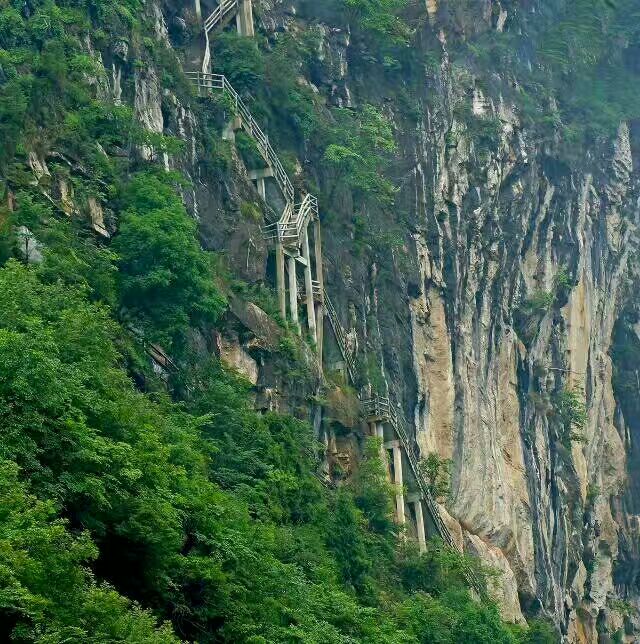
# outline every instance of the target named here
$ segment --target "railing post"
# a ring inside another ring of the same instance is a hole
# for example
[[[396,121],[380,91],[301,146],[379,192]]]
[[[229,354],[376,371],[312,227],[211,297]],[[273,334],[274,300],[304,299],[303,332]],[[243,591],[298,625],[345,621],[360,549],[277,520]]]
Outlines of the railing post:
[[[324,325],[324,286],[323,267],[322,248],[321,229],[318,217],[314,221],[314,248],[315,262],[316,278],[319,284],[321,298],[317,310],[317,318],[316,323],[318,342],[317,341],[318,358],[322,369],[323,362],[323,347]]]

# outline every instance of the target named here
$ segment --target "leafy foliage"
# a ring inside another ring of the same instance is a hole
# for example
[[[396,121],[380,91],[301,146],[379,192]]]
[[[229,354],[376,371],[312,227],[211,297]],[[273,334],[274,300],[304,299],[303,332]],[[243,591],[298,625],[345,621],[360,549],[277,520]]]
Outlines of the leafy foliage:
[[[632,0],[611,1],[607,0],[554,0],[544,4],[540,13],[529,21],[522,13],[518,33],[507,30],[502,34],[480,35],[461,48],[471,54],[478,67],[485,69],[490,66],[513,70],[520,79],[516,91],[511,93],[527,123],[542,138],[549,139],[557,133],[561,134],[561,150],[565,158],[577,159],[584,145],[614,135],[621,121],[637,119],[639,102],[637,54],[640,45],[639,12],[637,3]],[[510,92],[503,83],[501,91]]]
[[[357,474],[337,492],[322,488],[315,475],[313,431],[307,424],[286,416],[254,413],[248,386],[217,363],[190,356],[186,340],[190,328],[216,326],[225,306],[209,256],[201,250],[196,227],[180,201],[178,176],[151,169],[134,151],[143,146],[154,161],[160,153],[177,156],[185,146],[175,138],[140,128],[131,108],[105,99],[99,90],[106,76],[101,61],[113,56],[113,43],[128,43],[130,65],[139,71],[155,63],[162,84],[182,96],[190,93],[174,57],[158,40],[139,0],[98,0],[87,3],[33,0],[27,9],[0,2],[0,166],[3,184],[16,196],[17,209],[7,215],[2,260],[12,254],[12,231],[26,225],[43,244],[43,262],[29,267],[10,259],[0,270],[0,632],[3,640],[21,642],[332,642],[527,641],[526,635],[501,623],[494,604],[469,596],[464,573],[470,562],[435,542],[426,554],[399,552],[389,487],[377,444],[370,444]],[[259,108],[289,147],[323,158],[338,186],[377,206],[389,206],[396,191],[381,171],[395,151],[393,129],[379,108],[368,105],[352,112],[328,109],[293,70],[312,71],[316,37],[311,33],[301,41],[282,35],[265,55],[252,42],[225,35],[216,41],[213,54],[242,92],[256,92]],[[400,16],[405,4],[399,0],[341,0],[362,46],[391,69],[409,33]],[[174,403],[161,387],[147,394],[137,390],[126,368],[132,367],[131,339],[119,322],[135,326],[183,359],[186,400]],[[97,244],[80,221],[60,215],[60,204],[42,194],[61,172],[81,204],[89,195],[109,204],[119,227],[109,247]],[[221,174],[231,165],[229,150],[209,144],[208,166]],[[51,165],[54,174],[35,182],[26,162],[31,152]]]
[[[239,36],[234,33],[224,33],[215,38],[212,47],[212,54],[217,73],[223,73],[237,90],[242,93],[255,90],[256,84],[262,82],[264,75],[264,63],[254,39]]]
[[[431,494],[436,498],[447,497],[450,491],[450,475],[451,460],[440,458],[437,453],[431,452],[419,464],[420,469],[428,483]]]
[[[581,431],[586,425],[588,418],[586,407],[584,400],[584,393],[575,389],[564,389],[555,396],[553,402],[555,410],[558,416],[562,429],[562,439],[565,444],[569,445],[573,441],[579,442],[584,440]]]
[[[0,492],[3,497],[0,537],[4,541],[0,571],[16,590],[0,607],[10,640],[34,641],[33,629],[78,634],[78,638],[130,636],[129,641],[176,641],[168,629],[122,596],[132,597],[162,619],[170,619],[179,638],[201,641],[287,641],[299,637],[308,642],[388,641],[423,641],[432,627],[408,620],[403,605],[419,601],[398,586],[398,609],[385,609],[382,589],[400,577],[403,564],[395,559],[396,531],[391,517],[390,490],[386,482],[378,445],[373,442],[356,479],[334,495],[324,490],[314,476],[313,444],[310,426],[278,415],[259,416],[251,408],[246,386],[215,364],[197,366],[187,407],[137,393],[120,367],[116,344],[121,333],[104,306],[87,301],[87,290],[59,283],[43,283],[35,270],[11,261],[0,272],[0,410],[2,417]],[[415,559],[412,567],[430,566],[431,590],[450,587],[457,554],[436,547],[425,560]],[[454,610],[463,609],[466,626],[487,621],[496,609],[477,603],[461,590]],[[33,530],[20,530],[26,521],[35,522]],[[34,565],[18,553],[26,548]],[[434,609],[444,600],[429,599]],[[504,638],[509,631],[497,621]]]
[[[124,641],[168,643],[179,642],[168,624],[158,628],[156,619],[106,585],[97,585],[86,566],[97,557],[98,551],[86,532],[73,535],[65,521],[57,518],[55,505],[49,501],[41,501],[27,492],[26,485],[19,480],[17,466],[10,461],[0,461],[0,584],[0,631],[3,641]]]
[[[144,173],[135,177],[126,187],[121,199],[123,212],[118,236],[113,241],[112,248],[118,257],[120,303],[131,316],[148,330],[151,337],[170,346],[183,340],[187,327],[214,323],[224,308],[224,300],[213,284],[213,275],[210,262],[198,246],[196,224],[187,214],[185,209],[165,175]]]
[[[391,204],[396,188],[382,175],[382,166],[387,156],[395,151],[396,147],[390,123],[378,109],[368,104],[356,117],[348,110],[336,110],[334,114],[336,121],[333,139],[342,143],[330,143],[324,152],[324,161],[336,170],[342,180],[364,196],[373,196],[383,203]]]
[[[520,333],[525,340],[531,340],[535,334],[540,321],[553,307],[562,305],[568,296],[573,285],[573,281],[566,266],[560,266],[553,280],[553,290],[538,289],[522,302],[514,317]]]
[[[383,64],[387,68],[395,68],[401,51],[408,46],[412,31],[407,23],[401,16],[410,3],[406,0],[331,0],[328,4],[333,14],[341,17],[355,33],[363,49],[359,62]]]

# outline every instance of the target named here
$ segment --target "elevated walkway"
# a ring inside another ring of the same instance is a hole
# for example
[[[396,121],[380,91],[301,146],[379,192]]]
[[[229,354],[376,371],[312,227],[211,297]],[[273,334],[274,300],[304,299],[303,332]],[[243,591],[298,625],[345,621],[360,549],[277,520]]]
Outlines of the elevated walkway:
[[[429,483],[425,478],[419,466],[419,457],[414,443],[410,441],[404,422],[398,415],[389,398],[377,396],[361,401],[364,416],[369,424],[377,428],[373,433],[383,440],[384,448],[394,448],[394,474],[397,479],[393,481],[400,486],[400,491],[397,496],[397,514],[404,523],[404,493],[402,489],[404,482],[402,475],[402,465],[397,461],[404,455],[417,488],[413,497],[415,503],[421,501],[425,504],[426,508],[438,534],[449,547],[462,552],[448,527],[443,520],[436,502],[429,487]],[[465,576],[470,585],[481,595],[486,592],[476,575],[470,571],[466,571]],[[388,423],[398,440],[384,443],[384,435],[379,423]],[[418,532],[421,550],[425,548],[423,526],[418,525]],[[415,517],[422,517],[421,507]],[[400,480],[398,480],[398,469],[400,473]]]
[[[287,248],[298,249],[303,241],[303,235],[310,221],[318,221],[318,206],[317,199],[313,195],[307,194],[302,202],[283,214],[279,221],[271,223],[263,228],[263,233],[267,241],[279,241]]]
[[[250,37],[254,36],[252,0],[220,0],[218,6],[207,16],[203,22],[203,28],[205,39],[205,53],[203,59],[201,71],[205,73],[210,72],[211,61],[210,38],[212,33],[223,28],[235,17],[238,33],[243,36]],[[196,0],[196,13],[200,16],[200,0]]]
[[[308,193],[299,204],[295,206],[295,189],[267,136],[260,127],[239,94],[224,75],[205,72],[187,72],[188,76],[197,88],[199,95],[220,94],[226,98],[235,117],[227,130],[243,129],[253,140],[266,166],[264,170],[251,171],[251,177],[256,183],[259,194],[266,201],[267,196],[265,182],[269,177],[274,179],[282,195],[285,204],[279,219],[266,225],[263,229],[264,238],[276,245],[276,273],[279,307],[283,319],[287,318],[287,272],[288,278],[289,308],[290,318],[297,330],[301,333],[298,309],[298,289],[297,272],[299,264],[303,266],[307,308],[307,322],[310,334],[316,345],[320,362],[322,358],[323,297],[322,251],[317,199]],[[310,223],[313,223],[313,257],[310,246]]]
[[[206,33],[209,34],[214,31],[225,26],[229,21],[237,15],[239,2],[236,0],[222,0],[220,3],[204,21],[203,25]]]
[[[364,418],[372,429],[372,435],[379,437],[385,445],[391,445],[394,452],[394,476],[400,479],[393,482],[402,487],[404,483],[402,472],[402,455],[404,455],[417,488],[414,502],[418,536],[421,548],[425,547],[425,538],[422,508],[419,502],[423,502],[438,534],[449,547],[460,550],[450,530],[443,520],[436,502],[431,493],[428,482],[423,475],[419,465],[419,455],[415,445],[410,439],[404,422],[398,414],[388,397],[374,396],[366,399],[361,398],[361,402]],[[336,310],[329,296],[325,294],[324,301],[328,318],[352,383],[356,383],[356,366],[355,357],[348,347],[347,333],[340,321]],[[396,517],[401,524],[405,521],[404,501],[403,494],[399,493],[396,509]],[[388,424],[397,440],[385,443],[383,423]],[[479,581],[469,574],[469,581],[480,592]]]
[[[404,424],[400,419],[389,398],[376,396],[361,402],[364,414],[368,422],[376,421],[388,423],[400,441],[421,495],[426,504],[441,537],[450,547],[457,548],[456,544],[450,531],[442,519],[435,501],[430,491],[428,483],[423,476],[419,467],[419,458],[415,445],[410,442]]]
[[[204,72],[187,72],[187,75],[196,86],[200,95],[205,95],[219,93],[228,98],[230,107],[239,119],[239,125],[254,141],[260,154],[268,168],[272,169],[272,175],[279,187],[284,197],[287,206],[281,220],[291,216],[289,210],[293,210],[294,194],[294,188],[278,156],[271,145],[268,137],[261,129],[248,108],[238,93],[224,75]]]
[[[340,322],[337,312],[332,302],[327,293],[325,293],[324,299],[327,316],[331,326],[339,349],[342,356],[350,379],[353,385],[356,383],[357,377],[356,364],[354,352],[349,350],[346,331]]]
[[[324,290],[320,224],[317,199],[308,193],[296,206],[294,187],[268,137],[259,126],[241,97],[224,75],[210,73],[211,59],[209,35],[227,25],[235,16],[239,33],[245,36],[254,36],[252,8],[252,0],[220,0],[218,5],[203,22],[206,45],[201,71],[187,73],[200,95],[223,94],[235,118],[225,130],[226,138],[232,139],[236,129],[242,129],[252,138],[266,166],[265,170],[255,170],[250,173],[262,198],[266,201],[267,195],[265,180],[272,178],[276,182],[285,204],[279,219],[269,222],[263,229],[264,239],[275,244],[277,288],[281,315],[286,319],[286,273],[288,277],[289,306],[291,319],[298,331],[301,331],[298,316],[298,287],[297,268],[299,264],[303,265],[309,331],[317,346],[319,360],[322,365],[323,322],[326,312],[351,382],[356,384],[357,376],[355,352],[349,348],[347,332],[340,322],[336,309]],[[399,416],[388,398],[376,396],[361,400],[364,414],[374,434],[383,440],[383,450],[392,450],[393,458],[390,468],[396,488],[396,518],[399,524],[405,523],[405,509],[403,463],[407,462],[416,490],[406,498],[413,509],[419,545],[423,551],[426,547],[424,504],[438,534],[448,546],[459,550],[451,532],[443,521],[437,504],[419,467],[419,457],[415,444],[411,442],[403,420]],[[468,582],[481,594],[485,592],[473,574],[467,573]],[[392,430],[392,440],[385,442],[384,423]],[[310,251],[310,226],[313,222],[314,255]],[[317,275],[314,280],[312,264]]]

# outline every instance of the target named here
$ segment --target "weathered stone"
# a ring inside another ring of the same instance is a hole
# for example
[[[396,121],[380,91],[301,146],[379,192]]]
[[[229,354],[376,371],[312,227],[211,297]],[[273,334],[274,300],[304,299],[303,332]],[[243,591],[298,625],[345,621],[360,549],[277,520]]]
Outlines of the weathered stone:
[[[283,331],[272,318],[255,304],[243,300],[232,295],[229,299],[229,305],[230,309],[243,325],[252,331],[258,338],[262,340],[267,348],[274,350],[278,347],[283,335]]]
[[[223,362],[249,381],[252,385],[256,385],[258,381],[259,371],[257,363],[240,344],[238,338],[230,339],[220,336],[218,344],[219,355]]]

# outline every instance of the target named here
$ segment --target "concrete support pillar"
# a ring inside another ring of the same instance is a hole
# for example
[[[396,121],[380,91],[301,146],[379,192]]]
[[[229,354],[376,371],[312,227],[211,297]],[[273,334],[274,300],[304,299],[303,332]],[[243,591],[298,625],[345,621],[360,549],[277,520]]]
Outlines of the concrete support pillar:
[[[235,131],[241,129],[242,125],[242,122],[239,116],[233,116],[223,129],[222,136],[223,140],[235,143]]]
[[[276,283],[280,312],[283,320],[286,320],[286,300],[285,277],[285,264],[283,247],[281,241],[276,241],[276,277],[277,285]]]
[[[258,177],[256,180],[256,184],[257,190],[262,199],[266,201],[266,185],[265,178],[263,177]]]
[[[422,502],[420,498],[413,500],[416,519],[417,530],[417,534],[420,552],[422,553],[426,552],[426,539],[424,519],[422,504]]]
[[[308,236],[308,228],[303,231],[302,246],[302,253],[303,257],[306,261],[305,270],[305,285],[307,312],[309,331],[314,342],[317,346],[317,339],[314,296],[313,289],[311,266],[311,261]]]
[[[252,6],[252,0],[239,0],[238,12],[236,16],[236,21],[238,33],[242,36],[249,37],[254,37],[255,33],[254,30]]]
[[[298,294],[296,272],[296,261],[294,257],[289,256],[288,259],[289,283],[289,298],[291,318],[299,335],[301,331],[298,315]]]
[[[388,478],[389,476],[388,458],[387,451],[386,447],[384,443],[384,424],[379,421],[373,423],[375,430],[375,435],[380,442],[380,456]]]
[[[194,0],[195,4],[195,12],[198,22],[201,22],[202,20],[201,4],[200,0]]]
[[[404,496],[403,489],[402,453],[402,448],[397,443],[392,446],[393,452],[394,474],[394,483],[397,487],[396,498],[396,520],[399,525],[404,525],[405,521]]]
[[[319,362],[322,368],[323,356],[324,315],[325,317],[324,304],[324,285],[323,270],[322,247],[320,220],[314,220],[314,253],[316,276],[320,289],[321,299],[317,309],[316,327],[317,331],[317,349]]]

